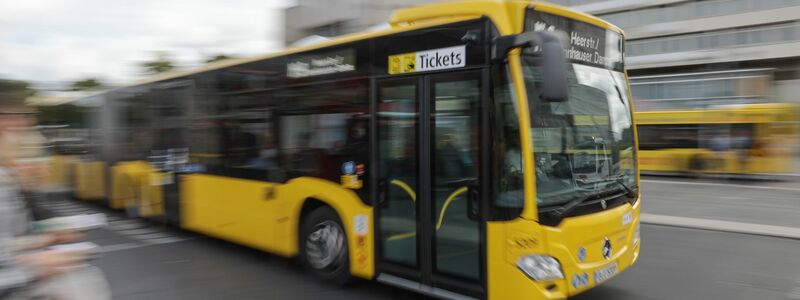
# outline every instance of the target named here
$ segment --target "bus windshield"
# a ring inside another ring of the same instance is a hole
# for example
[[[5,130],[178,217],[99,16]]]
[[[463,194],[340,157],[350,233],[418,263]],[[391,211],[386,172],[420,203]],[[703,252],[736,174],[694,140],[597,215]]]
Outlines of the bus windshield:
[[[559,205],[575,199],[604,193],[623,192],[635,184],[635,159],[632,121],[627,87],[624,74],[620,72],[578,64],[570,64],[568,79],[569,84],[568,99],[561,102],[547,102],[539,98],[536,86],[542,75],[534,57],[527,57],[522,60],[530,104],[532,133],[537,190],[537,203],[541,206]]]
[[[555,102],[545,101],[539,97],[542,82],[541,57],[536,48],[526,48],[521,57],[530,111],[536,180],[537,202],[540,207],[568,205],[582,199],[592,199],[623,194],[630,196],[635,188],[636,167],[634,137],[628,86],[624,72],[622,49],[624,40],[621,34],[594,25],[552,14],[529,10],[525,24],[525,31],[551,31],[562,34],[566,38],[565,56],[569,62],[567,75],[568,87],[567,99]]]

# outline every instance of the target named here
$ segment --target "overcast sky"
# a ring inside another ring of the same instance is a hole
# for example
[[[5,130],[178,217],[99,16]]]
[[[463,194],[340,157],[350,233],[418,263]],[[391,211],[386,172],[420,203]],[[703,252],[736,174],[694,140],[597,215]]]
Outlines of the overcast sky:
[[[39,0],[0,0],[0,77],[36,81],[50,81],[69,82],[93,76],[117,85],[144,77],[140,64],[153,57],[159,51],[169,52],[180,67],[197,66],[205,59],[216,54],[248,56],[279,49],[283,46],[283,8],[291,4],[292,0]]]

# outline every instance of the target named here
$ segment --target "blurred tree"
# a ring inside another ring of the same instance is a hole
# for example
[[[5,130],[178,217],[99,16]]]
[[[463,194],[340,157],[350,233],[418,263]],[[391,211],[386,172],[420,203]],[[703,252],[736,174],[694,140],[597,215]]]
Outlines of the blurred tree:
[[[37,107],[40,114],[38,117],[39,123],[43,125],[69,125],[73,127],[80,127],[84,126],[84,112],[78,106],[71,104],[60,104],[62,105],[46,106]]]
[[[0,79],[0,98],[4,98],[3,100],[7,100],[6,98],[13,98],[16,100],[23,100],[28,97],[32,96],[37,92],[32,88],[31,88],[29,83],[24,81],[12,80]]]
[[[88,78],[86,79],[74,82],[71,86],[71,90],[74,91],[85,91],[102,89],[103,88],[103,84],[98,80],[94,78]]]
[[[158,52],[153,60],[142,63],[141,66],[145,69],[146,73],[151,74],[156,74],[169,71],[175,68],[174,64],[168,54],[164,52]]]
[[[225,54],[218,54],[209,58],[204,62],[209,63],[210,63],[218,61],[230,59],[235,57],[233,57]]]

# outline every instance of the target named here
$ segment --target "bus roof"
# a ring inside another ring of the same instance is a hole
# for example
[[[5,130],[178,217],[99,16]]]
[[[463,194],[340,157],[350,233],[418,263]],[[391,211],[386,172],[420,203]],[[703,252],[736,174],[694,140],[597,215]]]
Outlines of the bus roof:
[[[296,47],[291,47],[281,50],[251,57],[231,59],[219,61],[186,70],[177,70],[151,76],[120,88],[139,86],[160,81],[168,80],[238,65],[337,45],[411,30],[458,22],[483,17],[488,17],[494,22],[501,34],[506,35],[518,32],[522,27],[522,18],[517,17],[525,9],[532,6],[536,10],[558,15],[588,23],[606,29],[624,34],[621,29],[596,17],[560,6],[543,2],[515,0],[461,0],[421,5],[395,10],[389,20],[390,27],[382,30],[353,33],[337,37],[318,43]]]

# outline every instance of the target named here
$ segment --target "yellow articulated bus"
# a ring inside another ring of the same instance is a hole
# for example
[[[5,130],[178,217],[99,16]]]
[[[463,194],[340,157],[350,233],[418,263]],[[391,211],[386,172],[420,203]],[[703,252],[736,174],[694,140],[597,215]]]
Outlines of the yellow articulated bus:
[[[639,161],[643,171],[666,172],[732,174],[765,174],[788,173],[794,171],[794,151],[798,145],[798,109],[796,105],[781,103],[718,105],[706,109],[636,112],[640,153]]]
[[[557,299],[579,294],[613,277],[634,264],[639,254],[639,202],[636,142],[628,82],[623,61],[624,37],[621,30],[597,18],[545,3],[483,0],[433,4],[395,11],[386,30],[356,34],[255,58],[221,62],[193,71],[171,73],[95,96],[97,106],[90,131],[92,150],[75,164],[76,197],[125,210],[133,216],[162,219],[184,228],[287,257],[298,257],[311,272],[330,282],[342,282],[353,276],[399,286],[442,298]]]

